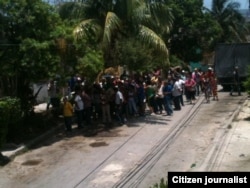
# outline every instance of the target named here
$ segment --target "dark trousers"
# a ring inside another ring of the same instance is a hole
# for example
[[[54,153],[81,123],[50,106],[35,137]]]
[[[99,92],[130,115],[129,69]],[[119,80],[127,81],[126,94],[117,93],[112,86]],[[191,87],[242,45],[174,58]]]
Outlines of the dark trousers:
[[[232,95],[234,91],[238,92],[238,95],[241,95],[241,91],[240,84],[234,84],[230,86],[232,87],[231,88],[230,95]]]
[[[183,93],[180,97],[180,103],[183,107],[184,106]]]
[[[76,113],[77,121],[78,128],[82,128],[83,126],[83,110],[76,110],[75,113]]]
[[[72,129],[72,117],[71,116],[69,117],[64,117],[65,127],[67,131],[71,131]]]
[[[181,110],[181,108],[180,99],[181,95],[177,96],[174,96],[173,99],[175,110]]]
[[[164,99],[159,97],[157,97],[156,100],[156,107],[157,105],[156,111],[158,111],[162,112],[164,108]]]
[[[125,123],[124,118],[124,110],[123,105],[116,105],[116,109],[115,113],[116,117],[120,124],[124,124]]]
[[[88,107],[84,109],[84,120],[85,120],[87,125],[91,125],[91,121],[92,111],[92,107]]]

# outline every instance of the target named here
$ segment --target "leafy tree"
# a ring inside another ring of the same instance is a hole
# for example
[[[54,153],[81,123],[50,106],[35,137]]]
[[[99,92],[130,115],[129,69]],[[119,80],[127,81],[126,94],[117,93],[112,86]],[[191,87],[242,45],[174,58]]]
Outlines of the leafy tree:
[[[164,42],[161,37],[161,35],[169,31],[171,27],[173,19],[170,9],[162,3],[151,2],[143,0],[130,0],[126,1],[118,0],[117,1],[109,0],[104,1],[100,0],[87,0],[82,2],[81,6],[85,15],[81,22],[75,27],[74,34],[78,40],[80,38],[85,38],[100,44],[100,46],[104,54],[105,63],[104,67],[109,67],[110,65],[114,65],[114,59],[112,59],[112,53],[115,46],[115,41],[120,40],[123,38],[136,37],[135,39],[147,44],[161,53],[163,63],[168,63],[168,50]]]
[[[213,0],[212,3],[212,8],[211,10],[207,9],[206,10],[218,24],[221,28],[223,32],[219,39],[216,41],[220,43],[231,42],[245,42],[247,41],[246,37],[246,33],[248,30],[246,26],[244,17],[240,14],[238,10],[240,6],[240,3],[232,1],[226,0]]]
[[[86,52],[83,57],[79,57],[77,62],[76,69],[77,72],[85,77],[86,84],[91,84],[96,80],[98,73],[102,71],[104,68],[104,63],[102,51],[97,51],[89,48]]]
[[[15,96],[21,99],[22,109],[27,109],[29,97],[32,95],[30,88],[30,83],[46,78],[56,72],[57,72],[60,67],[60,59],[57,53],[56,41],[54,40],[53,31],[55,31],[60,20],[57,14],[52,7],[40,0],[2,0],[0,3],[0,17],[3,21],[0,27],[3,28],[1,38],[2,38],[0,46],[0,68],[1,72],[0,79],[0,87],[4,96]]]
[[[129,71],[130,70],[134,70],[138,72],[150,71],[151,70],[157,66],[157,64],[161,64],[159,62],[160,60],[157,61],[157,58],[153,59],[154,53],[153,55],[154,51],[146,45],[143,46],[139,41],[135,40],[135,38],[125,38],[122,40],[117,40],[115,46],[114,50],[112,54],[115,56],[112,58],[119,62],[119,63],[116,64],[126,65]]]
[[[204,14],[203,7],[203,0],[196,1],[198,0],[188,0],[184,1],[180,0],[164,0],[172,10],[173,15],[175,19],[174,18],[173,28],[170,34],[163,36],[167,39],[169,39],[170,53],[183,61],[187,63],[191,61],[200,61],[202,58],[203,52],[210,50],[214,39],[217,39],[221,32],[219,27],[210,15]]]

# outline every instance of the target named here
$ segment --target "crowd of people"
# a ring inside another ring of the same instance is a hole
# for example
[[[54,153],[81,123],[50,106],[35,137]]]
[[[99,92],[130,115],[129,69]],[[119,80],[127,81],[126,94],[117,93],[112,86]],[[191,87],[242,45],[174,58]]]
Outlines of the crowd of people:
[[[76,76],[72,76],[68,83],[68,92],[67,96],[63,97],[63,112],[65,119],[65,128],[68,132],[72,130],[72,123],[73,117],[76,117],[76,124],[79,129],[86,127],[93,128],[95,125],[94,120],[96,120],[103,124],[106,129],[112,128],[115,125],[124,125],[130,118],[148,115],[160,115],[173,116],[175,111],[181,110],[183,105],[190,104],[195,104],[196,100],[198,96],[208,92],[210,97],[214,100],[218,100],[217,87],[217,82],[215,74],[212,68],[209,68],[205,71],[195,68],[194,71],[187,71],[179,69],[170,69],[165,76],[160,70],[156,70],[150,73],[144,74],[137,74],[129,75],[125,72],[119,77],[105,77],[99,82],[87,87],[86,85],[82,84],[82,79]],[[210,101],[208,97],[207,102]]]

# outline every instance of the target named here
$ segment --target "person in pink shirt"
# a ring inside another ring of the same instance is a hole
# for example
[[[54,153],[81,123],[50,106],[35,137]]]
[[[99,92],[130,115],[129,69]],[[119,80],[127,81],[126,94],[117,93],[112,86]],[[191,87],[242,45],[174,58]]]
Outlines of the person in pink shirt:
[[[194,100],[195,102],[196,87],[196,83],[194,79],[193,79],[191,74],[187,74],[187,77],[185,83],[185,87],[187,98],[191,105],[192,103],[193,105]]]

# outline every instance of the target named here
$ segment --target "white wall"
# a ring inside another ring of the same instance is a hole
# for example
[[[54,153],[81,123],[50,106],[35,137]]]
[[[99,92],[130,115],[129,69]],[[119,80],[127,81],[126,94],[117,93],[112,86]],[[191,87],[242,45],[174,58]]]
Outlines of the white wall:
[[[34,96],[40,87],[41,85],[42,87],[42,88],[39,93],[37,97],[37,102],[40,103],[38,104],[43,103],[48,101],[48,94],[47,87],[47,83],[35,83],[33,84],[34,94],[33,92]]]

